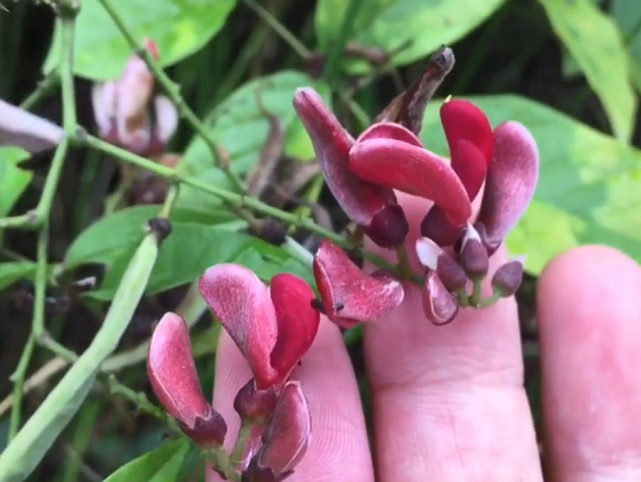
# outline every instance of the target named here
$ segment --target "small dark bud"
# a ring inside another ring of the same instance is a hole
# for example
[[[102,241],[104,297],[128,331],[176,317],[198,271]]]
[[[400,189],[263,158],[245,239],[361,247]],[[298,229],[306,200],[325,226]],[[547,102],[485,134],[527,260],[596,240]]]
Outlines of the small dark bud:
[[[451,292],[455,292],[465,288],[467,277],[465,272],[461,266],[448,254],[445,252],[438,257],[436,273],[447,290]]]
[[[198,445],[205,448],[212,447],[218,447],[222,445],[227,431],[227,426],[224,419],[218,412],[211,408],[211,410],[206,418],[197,415],[193,420],[193,427],[190,427],[178,420],[181,430]]]
[[[489,267],[489,257],[487,249],[483,244],[477,231],[471,225],[467,228],[461,249],[460,256],[461,266],[469,278],[473,280],[479,280],[484,278],[488,271]]]
[[[166,218],[157,217],[148,220],[147,223],[148,228],[151,232],[155,233],[157,237],[158,243],[162,243],[172,232],[172,226],[170,221]]]
[[[424,218],[421,224],[421,235],[431,239],[440,246],[450,246],[455,244],[459,240],[463,228],[452,225],[447,218],[444,211],[438,206],[433,206]]]
[[[392,248],[400,245],[404,242],[409,230],[409,225],[402,209],[399,205],[393,204],[388,204],[375,215],[372,219],[369,226],[364,229],[365,233],[378,245],[384,248]]]
[[[277,392],[274,386],[261,390],[257,389],[253,378],[240,389],[234,400],[234,408],[243,421],[250,421],[253,423],[262,423],[271,415],[275,408],[278,396]]]
[[[473,226],[478,233],[482,243],[486,248],[490,257],[498,249],[501,244],[501,240],[494,240],[489,238],[487,231],[484,224],[480,222],[476,222]]]
[[[287,234],[287,229],[282,223],[272,218],[267,218],[262,221],[258,227],[251,230],[252,234],[275,246],[280,246],[285,242]]]
[[[501,297],[508,297],[513,295],[519,287],[523,279],[524,259],[515,259],[499,267],[493,276],[491,282],[492,287],[494,291],[500,293]]]

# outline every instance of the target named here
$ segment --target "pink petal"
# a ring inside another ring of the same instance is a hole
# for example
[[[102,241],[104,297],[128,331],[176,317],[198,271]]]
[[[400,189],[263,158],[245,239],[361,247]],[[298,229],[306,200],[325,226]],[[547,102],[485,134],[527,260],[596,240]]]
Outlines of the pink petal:
[[[539,161],[539,155],[536,143],[530,132],[520,123],[513,121],[508,121],[498,126],[494,133],[494,152],[488,173],[483,201],[478,219],[485,227],[488,240],[492,243],[497,243],[503,240],[508,233],[516,224],[526,210],[532,199],[538,179]]]
[[[451,166],[463,184],[470,200],[474,200],[480,189],[485,179],[487,171],[487,164],[483,154],[474,144],[469,141],[462,139],[457,142],[451,151]]]
[[[356,142],[360,142],[373,139],[392,139],[408,143],[419,147],[423,147],[423,145],[417,136],[411,131],[405,127],[399,124],[390,122],[379,122],[371,126],[359,136]]]
[[[311,434],[311,419],[309,407],[298,381],[289,381],[284,387],[280,395],[272,417],[268,423],[263,434],[263,446],[256,458],[257,467],[270,469],[277,474],[286,474],[292,471],[303,457],[307,449]]]
[[[377,244],[390,246],[402,243],[407,233],[408,225],[402,210],[391,207],[396,205],[396,198],[392,190],[361,180],[349,170],[349,152],[354,140],[327,107],[320,96],[312,88],[303,88],[296,91],[294,98],[294,106],[309,135],[329,189],[345,212],[357,224],[367,228],[373,223],[386,226],[389,231],[377,228],[368,233]],[[377,214],[382,218],[374,221]]]
[[[464,187],[457,175],[444,160],[427,150],[404,142],[388,139],[370,139],[355,144],[350,152],[350,169],[361,178],[385,186],[429,199],[444,209],[450,222],[455,225],[464,224],[471,215],[471,204]]]
[[[455,99],[444,103],[440,110],[441,119],[450,150],[452,152],[459,140],[466,140],[472,143],[482,152],[488,164],[492,156],[493,143],[492,128],[487,117],[481,109],[467,100]]]
[[[35,153],[55,146],[61,141],[64,136],[64,132],[62,128],[55,124],[47,120],[18,107],[12,105],[0,99],[0,146],[19,146],[30,152]]]
[[[337,324],[344,327],[351,327],[359,322],[374,321],[387,315],[403,301],[404,291],[401,283],[390,276],[369,276],[363,273],[349,258],[342,249],[327,240],[323,240],[319,249],[316,254],[313,265],[315,278],[321,295],[322,303],[326,315]]]
[[[162,95],[160,95],[154,98],[154,106],[156,114],[155,123],[155,134],[158,140],[165,145],[167,144],[177,128],[178,122],[178,114],[175,106],[170,99]]]
[[[423,307],[425,315],[434,325],[442,325],[451,322],[456,315],[459,307],[456,299],[445,287],[435,271],[430,271],[427,276],[423,293]]]
[[[220,264],[207,269],[199,281],[199,288],[202,295],[231,337],[245,356],[254,374],[259,389],[267,388],[279,379],[279,374],[270,364],[271,353],[276,343],[278,329],[275,310],[269,295],[269,290],[253,272],[242,266],[234,264]]]
[[[106,138],[112,133],[116,112],[116,81],[110,81],[92,86],[92,101],[94,116],[98,129],[98,133],[101,138]]]
[[[147,361],[147,371],[153,390],[170,415],[179,421],[184,431],[198,443],[208,445],[221,445],[226,432],[226,424],[222,418],[205,399],[200,386],[192,353],[188,327],[181,317],[173,313],[166,313],[154,330],[149,346]]]
[[[305,281],[291,274],[281,273],[272,278],[270,292],[275,311],[278,328],[278,336],[271,355],[271,365],[280,374],[281,380],[286,379],[290,372],[310,347],[316,335],[321,315],[312,306],[312,302],[315,298],[315,293]]]

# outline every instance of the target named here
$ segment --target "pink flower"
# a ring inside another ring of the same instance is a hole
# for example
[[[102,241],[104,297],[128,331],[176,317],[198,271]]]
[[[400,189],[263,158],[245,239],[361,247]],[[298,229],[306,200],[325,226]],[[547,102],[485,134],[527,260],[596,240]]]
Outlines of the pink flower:
[[[387,273],[383,272],[378,272],[370,276],[363,273],[349,258],[342,249],[325,239],[316,253],[313,265],[315,278],[321,295],[320,307],[330,320],[345,328],[350,328],[361,322],[374,321],[387,315],[403,301],[404,291],[400,282]]]
[[[222,445],[227,429],[225,421],[204,398],[199,382],[192,353],[188,327],[181,317],[173,313],[166,313],[155,328],[149,345],[147,361],[147,372],[154,392],[170,415],[178,421],[182,430],[199,445],[207,447]]]
[[[209,268],[201,277],[199,283],[200,292],[244,355],[252,369],[259,391],[273,386],[281,387],[294,367],[310,347],[316,335],[320,318],[318,312],[311,307],[315,294],[306,282],[290,273],[279,274],[273,277],[268,289],[253,272],[242,266],[234,264],[221,264]]]
[[[150,155],[162,152],[177,127],[178,118],[176,108],[166,96],[155,94],[155,79],[145,63],[140,57],[134,55],[129,60],[120,79],[110,81],[95,85],[92,92],[94,115],[100,136],[109,142],[141,155]],[[157,60],[159,56],[156,44],[150,40],[146,40],[146,47]]]

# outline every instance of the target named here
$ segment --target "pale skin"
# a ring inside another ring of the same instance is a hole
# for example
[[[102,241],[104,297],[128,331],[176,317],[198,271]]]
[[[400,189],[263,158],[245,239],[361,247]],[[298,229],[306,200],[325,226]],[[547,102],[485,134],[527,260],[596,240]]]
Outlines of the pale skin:
[[[522,482],[550,481],[561,482],[641,481],[641,270],[636,262],[612,248],[589,246],[564,252],[549,263],[538,280],[537,315],[540,339],[545,468],[541,466],[531,412],[523,385],[523,369],[520,338],[515,300],[510,297],[485,310],[463,310],[451,324],[439,327],[431,324],[423,317],[418,289],[408,287],[404,303],[386,318],[366,326],[364,342],[367,375],[370,383],[374,431],[373,448],[369,442],[354,372],[338,328],[323,318],[318,336],[292,377],[300,380],[311,409],[313,433],[307,454],[287,482],[421,482],[425,481]],[[232,407],[232,399],[251,374],[243,357],[228,336],[221,337],[218,353],[214,405],[230,424],[227,442],[233,443],[239,420]],[[405,197],[401,199],[414,228],[425,210],[425,203]],[[503,249],[492,258],[494,267],[507,258]],[[210,473],[209,482],[222,480]],[[411,231],[408,243],[418,234]]]

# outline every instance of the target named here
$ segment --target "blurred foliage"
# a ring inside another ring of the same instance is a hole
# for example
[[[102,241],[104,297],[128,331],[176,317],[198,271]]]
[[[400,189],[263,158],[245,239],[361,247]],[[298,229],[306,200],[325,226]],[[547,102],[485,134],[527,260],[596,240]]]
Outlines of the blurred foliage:
[[[437,95],[469,97],[486,111],[494,126],[506,119],[519,120],[532,131],[541,151],[541,176],[533,204],[507,242],[514,254],[527,253],[527,270],[535,276],[556,253],[581,244],[598,243],[614,246],[641,261],[641,161],[638,98],[641,88],[641,3],[629,0],[594,1],[590,0],[319,0],[315,2],[264,0],[261,4],[300,45],[281,35],[247,2],[231,0],[113,0],[137,40],[150,37],[158,43],[161,61],[231,163],[231,168],[243,177],[253,170],[270,135],[270,117],[276,119],[285,134],[281,156],[304,167],[314,154],[290,101],[297,86],[314,85],[355,135],[403,88],[419,76],[427,56],[443,43],[452,46],[458,61]],[[160,210],[158,205],[105,208],[107,199],[119,191],[124,172],[113,160],[75,149],[67,162],[51,216],[47,326],[58,340],[80,353],[87,347],[100,324],[126,266],[143,237],[142,224]],[[173,231],[162,248],[144,297],[120,346],[123,352],[144,342],[161,314],[189,298],[188,286],[206,267],[219,262],[244,263],[266,280],[278,271],[290,271],[312,281],[310,269],[287,252],[245,232],[247,224],[225,209],[217,198],[183,185],[172,217]],[[182,442],[161,443],[164,426],[149,416],[132,413],[131,403],[97,388],[82,387],[88,399],[29,480],[65,482],[96,480],[170,480],[203,480]],[[17,104],[25,99],[57,62],[61,41],[50,10],[19,1],[0,13],[0,97]],[[36,244],[34,233],[0,230],[0,398],[11,392],[5,381],[14,370],[26,340],[25,326],[31,309]],[[97,0],[82,0],[75,47],[79,123],[94,130],[89,91],[93,80],[117,78],[131,53],[127,43]],[[20,149],[0,148],[0,216],[24,213],[36,205],[50,159],[50,152],[30,159]],[[212,185],[230,188],[205,143],[183,122],[170,148],[182,157],[180,169]],[[199,361],[204,387],[212,389],[214,341],[208,320],[194,328],[194,346],[202,347]],[[422,137],[428,147],[441,154],[448,153],[437,114],[440,102],[434,101],[427,110]],[[299,194],[303,206],[317,202],[339,227],[345,221],[329,194],[313,182]],[[130,386],[149,393],[143,365],[136,359],[117,375]],[[50,95],[33,110],[55,121],[61,120],[61,101]],[[32,412],[56,380],[53,376],[27,395],[25,411]],[[99,287],[83,295],[72,282],[89,275],[98,277]],[[32,372],[50,361],[51,355],[41,349]],[[299,240],[312,248],[319,240],[308,236]],[[359,345],[359,331],[350,333],[350,344]],[[305,215],[297,202],[285,207]]]

